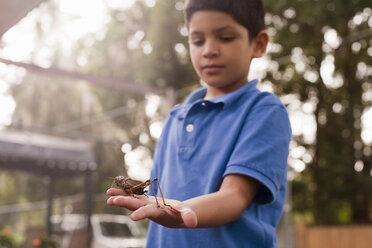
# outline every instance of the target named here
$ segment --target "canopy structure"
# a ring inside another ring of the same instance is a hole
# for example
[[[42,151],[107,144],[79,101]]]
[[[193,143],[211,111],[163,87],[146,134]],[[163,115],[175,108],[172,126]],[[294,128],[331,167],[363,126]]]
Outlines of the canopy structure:
[[[63,177],[67,177],[85,174],[90,171],[95,171],[96,165],[93,154],[87,144],[80,142],[61,138],[29,133],[4,132],[0,134],[0,167],[11,169],[17,169],[29,172],[56,178]]]
[[[26,0],[28,1],[20,0],[0,0],[0,39],[4,33],[17,23],[25,16],[26,16],[29,11],[38,6],[41,2],[46,1],[44,0]]]
[[[95,162],[94,156],[91,150],[87,144],[82,142],[55,137],[32,133],[8,132],[0,132],[0,169],[15,170],[20,170],[42,176],[47,176],[50,178],[48,188],[48,203],[47,220],[46,222],[48,235],[52,234],[53,230],[50,221],[50,217],[52,213],[53,198],[54,192],[54,181],[60,178],[78,176],[86,176],[86,210],[89,220],[92,213],[93,199],[93,173],[97,166]],[[90,221],[88,227],[90,232]]]

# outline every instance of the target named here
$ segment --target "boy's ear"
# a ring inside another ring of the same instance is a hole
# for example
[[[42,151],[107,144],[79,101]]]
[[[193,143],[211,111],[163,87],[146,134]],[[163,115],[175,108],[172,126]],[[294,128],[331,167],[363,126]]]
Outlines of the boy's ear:
[[[263,56],[266,51],[267,45],[268,45],[269,37],[266,31],[264,30],[263,30],[258,33],[258,35],[252,40],[253,52],[253,58],[258,58]]]

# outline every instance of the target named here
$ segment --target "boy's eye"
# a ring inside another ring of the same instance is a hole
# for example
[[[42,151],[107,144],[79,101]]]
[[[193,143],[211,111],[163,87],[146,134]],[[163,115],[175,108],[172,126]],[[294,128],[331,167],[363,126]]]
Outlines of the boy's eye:
[[[194,39],[190,41],[192,42],[191,43],[196,46],[199,46],[203,45],[204,41],[205,40],[199,39]]]
[[[236,38],[233,36],[224,36],[220,37],[220,40],[224,42],[229,42],[234,40]]]

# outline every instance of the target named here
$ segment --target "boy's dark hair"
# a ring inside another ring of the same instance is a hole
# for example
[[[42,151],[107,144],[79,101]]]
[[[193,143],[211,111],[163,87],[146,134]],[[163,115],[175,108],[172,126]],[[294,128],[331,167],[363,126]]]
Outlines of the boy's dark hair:
[[[198,11],[203,10],[215,10],[224,12],[231,15],[237,22],[245,27],[248,31],[250,39],[252,39],[257,36],[258,33],[265,28],[264,15],[265,17],[265,10],[263,5],[262,0],[186,0],[184,14],[187,26],[193,14]]]

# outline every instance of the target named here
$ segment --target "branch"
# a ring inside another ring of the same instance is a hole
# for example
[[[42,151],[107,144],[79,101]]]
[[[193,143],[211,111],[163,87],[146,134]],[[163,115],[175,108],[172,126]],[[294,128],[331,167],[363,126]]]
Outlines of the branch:
[[[35,72],[53,76],[57,76],[71,78],[78,80],[84,80],[90,82],[99,86],[117,90],[129,91],[134,93],[143,94],[150,93],[160,95],[164,95],[167,89],[161,89],[149,86],[131,82],[125,82],[117,79],[99,76],[97,75],[86,74],[75,72],[68,71],[57,68],[44,68],[34,64],[21,62],[17,62],[1,58],[0,57],[0,62],[6,64],[24,68],[27,70]]]

